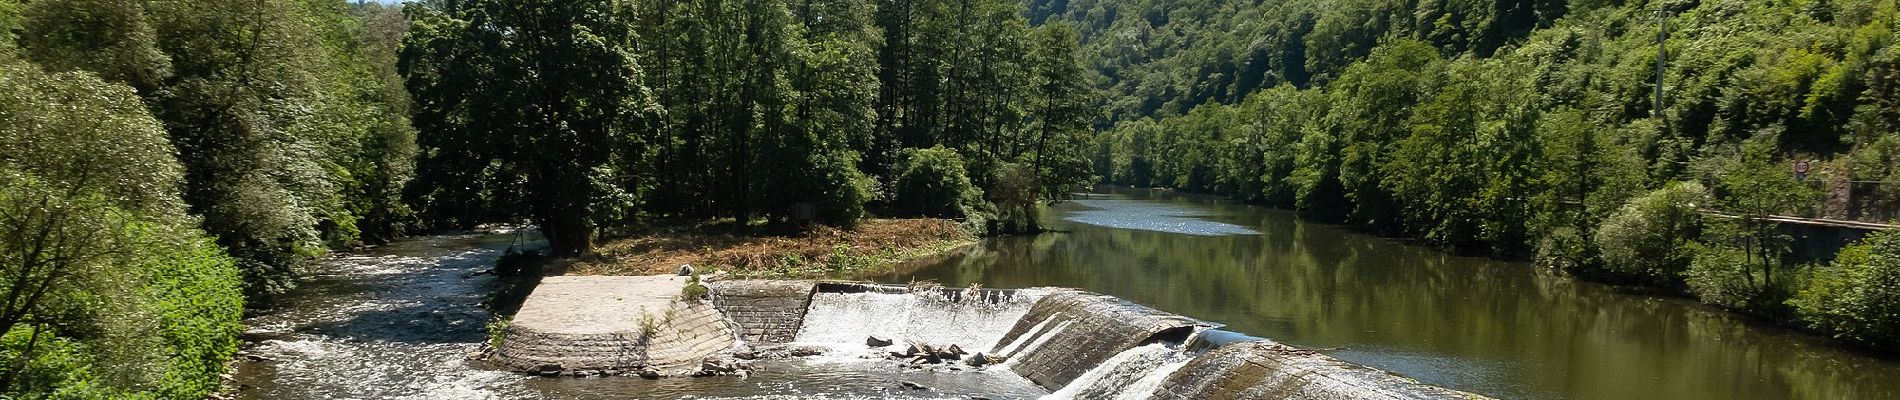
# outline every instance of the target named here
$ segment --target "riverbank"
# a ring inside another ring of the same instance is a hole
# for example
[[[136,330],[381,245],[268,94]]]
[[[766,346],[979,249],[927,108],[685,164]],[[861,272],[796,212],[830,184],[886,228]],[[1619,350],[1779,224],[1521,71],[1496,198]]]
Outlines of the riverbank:
[[[676,273],[680,265],[692,265],[702,273],[722,272],[734,277],[757,278],[846,278],[883,272],[903,262],[931,257],[976,243],[978,238],[951,219],[867,219],[854,229],[841,229],[821,226],[799,233],[732,234],[727,227],[705,225],[653,230],[605,240],[592,255],[558,263],[556,267],[566,275],[628,276]]]

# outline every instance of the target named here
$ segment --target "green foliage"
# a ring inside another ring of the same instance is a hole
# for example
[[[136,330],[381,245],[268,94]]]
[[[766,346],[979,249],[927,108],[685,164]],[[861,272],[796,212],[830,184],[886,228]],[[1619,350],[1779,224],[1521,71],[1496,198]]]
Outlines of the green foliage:
[[[1792,291],[1789,289],[1793,274],[1786,271],[1776,273],[1782,278],[1778,280],[1771,279],[1763,272],[1751,269],[1756,268],[1747,251],[1736,247],[1720,246],[1704,246],[1697,243],[1690,248],[1695,255],[1686,272],[1685,283],[1692,293],[1704,303],[1734,310],[1768,314],[1773,314],[1781,311],[1782,303]]]
[[[1702,185],[1692,182],[1676,182],[1634,199],[1609,216],[1597,230],[1594,239],[1605,269],[1621,276],[1663,287],[1675,287],[1680,284],[1684,271],[1696,255],[1690,251],[1690,245],[1699,236],[1702,217],[1699,208],[1708,205],[1707,191]]]
[[[508,329],[512,322],[512,317],[497,317],[485,325],[485,330],[487,333],[487,343],[490,348],[500,348],[506,337]]]
[[[393,78],[391,34],[370,35],[342,3],[292,1],[143,1],[53,0],[26,2],[20,11],[23,55],[49,71],[87,71],[106,80],[130,86],[163,124],[185,170],[184,200],[201,225],[239,260],[251,295],[265,295],[289,287],[305,261],[324,252],[326,245],[344,246],[398,236],[407,211],[392,195],[405,183],[413,150],[404,94]]]
[[[689,277],[687,283],[683,285],[679,297],[683,301],[695,301],[706,297],[710,291],[702,282],[698,271],[694,271]]]
[[[947,218],[972,216],[980,212],[981,191],[970,183],[962,157],[954,150],[941,147],[933,147],[908,151],[904,165],[900,168],[893,189],[894,202],[899,210],[917,215]]]
[[[1535,253],[1533,257],[1533,263],[1551,273],[1559,275],[1588,273],[1596,265],[1595,248],[1573,227],[1558,227],[1543,235],[1535,246]]]
[[[625,180],[638,156],[639,133],[653,109],[635,53],[632,9],[625,2],[491,1],[415,3],[406,9],[413,22],[400,61],[405,81],[418,102],[415,112],[422,155],[418,185],[411,198],[435,213],[436,223],[468,224],[488,214],[529,216],[548,239],[554,256],[572,256],[588,251],[600,222],[633,207],[638,189]]]
[[[1405,2],[1310,0],[1229,3],[1087,0],[1078,2],[1030,1],[1030,20],[1073,24],[1107,111],[1092,149],[1095,173],[1114,183],[1208,192],[1297,209],[1305,215],[1467,250],[1522,257],[1532,247],[1540,264],[1596,277],[1601,272],[1653,286],[1689,289],[1713,303],[1768,315],[1782,311],[1776,300],[1797,283],[1788,238],[1771,215],[1883,221],[1896,217],[1900,185],[1864,181],[1894,181],[1900,160],[1900,55],[1896,3],[1881,0],[1640,2],[1600,1]],[[1658,78],[1657,6],[1667,11],[1667,58]],[[1704,182],[1709,198],[1690,202],[1680,181]],[[1806,182],[1793,178],[1788,163],[1809,160],[1815,167]],[[1722,214],[1697,225],[1694,207]],[[1698,239],[1710,249],[1693,255],[1681,249]]]
[[[33,65],[6,60],[0,66],[0,152],[0,246],[0,289],[9,299],[0,311],[0,365],[6,365],[0,391],[23,397],[120,398],[201,398],[218,389],[226,363],[236,350],[243,305],[239,274],[232,260],[194,225],[177,190],[185,175],[162,128],[128,86],[109,83],[82,72],[48,73]]]
[[[1811,283],[1789,302],[1803,320],[1811,327],[1841,339],[1872,346],[1890,347],[1900,344],[1900,232],[1882,232],[1872,234],[1857,243],[1842,250],[1830,266],[1816,270]]]

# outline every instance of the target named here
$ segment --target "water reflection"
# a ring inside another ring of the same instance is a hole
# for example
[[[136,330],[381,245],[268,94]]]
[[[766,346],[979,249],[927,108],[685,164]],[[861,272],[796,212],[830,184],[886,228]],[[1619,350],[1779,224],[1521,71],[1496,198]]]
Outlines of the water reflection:
[[[1070,211],[1065,219],[1072,222],[1115,228],[1147,230],[1161,232],[1203,236],[1236,235],[1250,235],[1258,232],[1236,225],[1211,221],[1198,218],[1208,216],[1209,212],[1167,203],[1121,200],[1074,200],[1073,204],[1090,209]]]
[[[1603,285],[1539,276],[1526,265],[1481,258],[1460,257],[1353,233],[1334,226],[1302,222],[1289,213],[1196,196],[1140,191],[1119,193],[1116,199],[1068,202],[1051,209],[1049,224],[1068,233],[991,240],[937,266],[878,279],[890,282],[930,279],[954,287],[978,282],[988,287],[1072,286],[1118,296],[1161,309],[1230,325],[1232,329],[1313,348],[1324,348],[1337,357],[1394,371],[1431,383],[1506,398],[1579,399],[1900,398],[1900,362],[1839,350],[1813,337],[1755,324],[1687,301],[1623,294]],[[1248,229],[1257,235],[1206,235],[1143,227],[1142,219],[1185,217],[1151,211],[1171,208],[1203,211],[1196,219]]]

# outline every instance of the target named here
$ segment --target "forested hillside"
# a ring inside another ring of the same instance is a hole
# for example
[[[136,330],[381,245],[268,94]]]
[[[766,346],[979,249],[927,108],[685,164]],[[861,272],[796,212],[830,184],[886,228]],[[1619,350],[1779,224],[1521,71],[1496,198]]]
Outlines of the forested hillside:
[[[1854,340],[1891,347],[1895,342],[1844,331],[1814,304],[1850,297],[1864,307],[1897,307],[1871,280],[1844,286],[1810,285],[1842,276],[1870,279],[1895,266],[1890,259],[1841,257],[1833,266],[1807,266],[1789,253],[1792,239],[1761,218],[1774,214],[1886,222],[1900,216],[1900,69],[1895,2],[1882,0],[1454,1],[1295,1],[1280,2],[1030,2],[1031,20],[1070,21],[1082,28],[1085,61],[1095,68],[1110,111],[1097,138],[1095,172],[1110,182],[1218,193],[1458,249],[1535,258],[1559,271],[1691,293],[1712,304],[1795,321]],[[1660,108],[1657,104],[1658,39],[1668,28]],[[1807,160],[1814,168],[1798,178],[1790,166]],[[1894,326],[1892,319],[1852,324]],[[1705,217],[1703,210],[1733,217]]]
[[[414,147],[404,91],[394,73],[395,46],[404,26],[394,9],[369,5],[353,8],[340,1],[302,0],[226,1],[0,0],[0,203],[0,366],[0,398],[203,398],[218,389],[237,344],[245,298],[264,299],[292,284],[300,271],[328,249],[384,240],[402,234],[409,213],[398,197],[409,176]]]

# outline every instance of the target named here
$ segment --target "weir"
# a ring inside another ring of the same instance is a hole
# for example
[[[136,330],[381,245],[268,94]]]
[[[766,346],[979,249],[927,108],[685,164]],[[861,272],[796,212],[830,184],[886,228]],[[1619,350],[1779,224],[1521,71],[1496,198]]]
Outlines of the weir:
[[[668,308],[641,311],[641,315],[668,315],[688,324],[683,328],[620,323],[555,324],[548,315],[517,315],[515,324],[488,358],[503,368],[547,375],[583,375],[625,373],[672,376],[730,372],[724,361],[739,353],[758,355],[758,346],[782,349],[775,354],[858,353],[850,359],[876,358],[917,345],[931,349],[959,348],[968,355],[945,355],[946,370],[1008,371],[1052,392],[1046,399],[1191,399],[1482,398],[1473,394],[1421,384],[1397,375],[1341,361],[1325,355],[1217,328],[1215,324],[1161,311],[1110,296],[1062,288],[1000,289],[921,288],[837,282],[744,280],[709,282],[710,300],[668,300],[657,294],[644,295],[643,307],[666,304]],[[522,313],[557,313],[592,321],[628,317],[627,303],[574,301],[606,288],[628,291],[626,282],[673,281],[662,277],[563,277],[537,289],[524,304]],[[890,368],[919,368],[916,359]],[[968,360],[1001,360],[1001,365],[972,362]]]
[[[1182,343],[1194,329],[1211,326],[1203,322],[1159,311],[1110,296],[1065,289],[1044,296],[1004,337],[1013,339],[1025,335],[1043,341],[1041,345],[1003,354],[1009,357],[1012,370],[1038,384],[1053,390],[1067,385],[1077,377],[1121,352],[1148,343],[1165,340]],[[1044,322],[1070,325],[1060,332],[1036,332],[1029,329]]]

